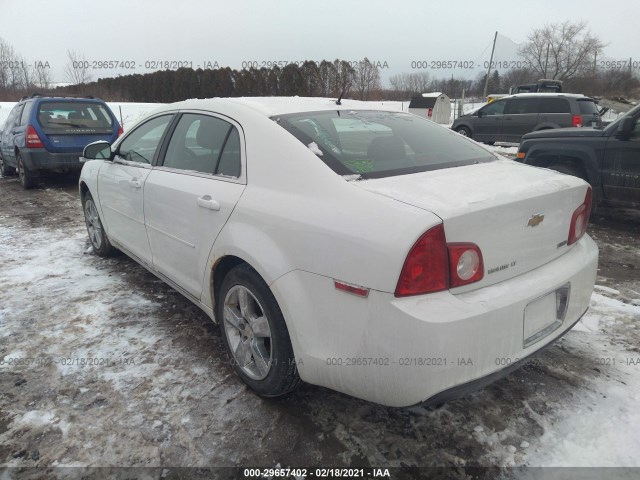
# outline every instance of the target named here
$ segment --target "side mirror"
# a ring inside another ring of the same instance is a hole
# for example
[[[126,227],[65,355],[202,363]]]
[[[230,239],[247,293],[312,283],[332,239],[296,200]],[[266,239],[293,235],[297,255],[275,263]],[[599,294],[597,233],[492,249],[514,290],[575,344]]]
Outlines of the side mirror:
[[[617,138],[628,139],[631,135],[631,134],[635,127],[636,121],[633,117],[628,116],[621,119],[620,124],[617,130],[616,135]]]
[[[484,114],[482,110],[478,110],[476,113],[476,116],[477,114],[478,118],[480,118],[484,116]]]
[[[100,159],[111,160],[113,159],[113,155],[111,151],[111,144],[106,141],[97,141],[87,145],[83,151],[83,158],[89,160]]]

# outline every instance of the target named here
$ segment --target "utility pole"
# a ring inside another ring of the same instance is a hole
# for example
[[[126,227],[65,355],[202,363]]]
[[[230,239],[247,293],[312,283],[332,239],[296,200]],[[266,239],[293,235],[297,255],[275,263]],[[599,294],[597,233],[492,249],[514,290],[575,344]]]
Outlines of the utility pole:
[[[487,93],[488,85],[494,54],[497,37],[498,32],[496,30],[495,34],[493,44],[490,61],[489,63],[488,70],[486,76],[484,88],[484,92],[483,97],[487,98]]]
[[[547,75],[548,59],[549,57],[550,43],[548,43],[546,52],[546,56],[544,70],[544,74],[543,78],[548,78]]]

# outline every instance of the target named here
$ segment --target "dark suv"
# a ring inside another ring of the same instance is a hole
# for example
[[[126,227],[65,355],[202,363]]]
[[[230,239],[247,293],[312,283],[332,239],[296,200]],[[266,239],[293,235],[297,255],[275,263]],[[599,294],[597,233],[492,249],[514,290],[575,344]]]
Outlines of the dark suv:
[[[580,127],[584,126],[597,127],[601,126],[601,119],[595,101],[591,98],[579,94],[555,93],[526,93],[503,97],[489,104],[470,114],[462,116],[455,120],[451,128],[459,133],[484,143],[505,142],[519,143],[524,134],[535,131],[568,127]]]
[[[601,129],[583,128],[531,133],[524,136],[517,155],[517,160],[530,165],[549,168],[584,179],[593,186],[594,206],[605,203],[616,206],[640,208],[640,106],[636,106],[622,117]]]
[[[32,187],[38,177],[48,172],[64,172],[79,171],[82,167],[80,160],[84,148],[87,144],[100,140],[115,141],[122,131],[117,119],[104,101],[90,97],[48,97],[35,94],[28,97],[23,97],[11,111],[0,135],[0,175],[13,175],[17,170],[22,186],[26,189]]]

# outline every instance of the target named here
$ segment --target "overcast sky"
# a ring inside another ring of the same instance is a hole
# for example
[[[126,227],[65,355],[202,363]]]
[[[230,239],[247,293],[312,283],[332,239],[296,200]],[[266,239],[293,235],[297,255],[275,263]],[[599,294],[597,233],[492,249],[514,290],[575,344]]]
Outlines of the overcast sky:
[[[209,62],[240,69],[244,62],[319,60],[328,59],[360,60],[366,56],[383,66],[383,81],[391,74],[413,71],[412,62],[422,60],[461,60],[474,62],[476,69],[452,71],[427,70],[434,76],[456,75],[476,78],[484,61],[488,61],[494,32],[499,31],[500,39],[496,53],[497,60],[516,60],[517,43],[524,41],[531,30],[550,22],[585,20],[596,35],[608,45],[604,53],[608,58],[640,60],[640,2],[636,0],[597,1],[593,0],[538,0],[531,2],[509,0],[428,2],[424,0],[240,0],[215,1],[197,0],[107,0],[0,0],[0,36],[30,62],[50,62],[53,81],[63,82],[68,49],[80,52],[90,61],[111,60],[136,62],[135,73],[146,73],[145,62],[162,61],[190,61],[195,69]],[[125,70],[91,70],[93,79],[127,72]]]

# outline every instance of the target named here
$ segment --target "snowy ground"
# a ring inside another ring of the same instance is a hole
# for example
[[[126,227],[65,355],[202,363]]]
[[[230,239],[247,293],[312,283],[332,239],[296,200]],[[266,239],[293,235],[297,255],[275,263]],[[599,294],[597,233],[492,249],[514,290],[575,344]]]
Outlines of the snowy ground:
[[[589,313],[573,330],[523,368],[487,388],[433,412],[423,408],[401,409],[386,408],[307,384],[288,399],[262,400],[246,389],[230,368],[217,328],[187,300],[124,256],[103,260],[90,252],[74,181],[51,180],[39,189],[24,192],[14,177],[0,178],[0,466],[9,467],[0,478],[42,478],[43,470],[21,471],[17,467],[47,467],[45,477],[81,476],[83,469],[65,470],[56,467],[134,466],[139,467],[272,466],[452,466],[451,478],[464,478],[464,468],[479,466],[640,466],[640,275],[640,214],[614,210],[589,228],[602,250],[598,283]],[[505,477],[516,475],[505,469]]]

